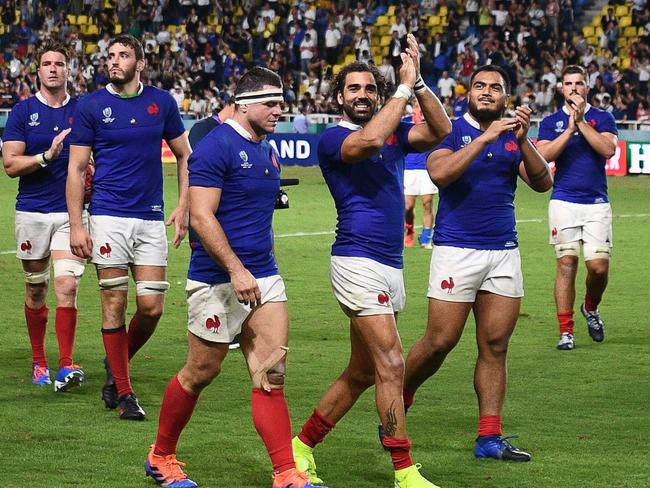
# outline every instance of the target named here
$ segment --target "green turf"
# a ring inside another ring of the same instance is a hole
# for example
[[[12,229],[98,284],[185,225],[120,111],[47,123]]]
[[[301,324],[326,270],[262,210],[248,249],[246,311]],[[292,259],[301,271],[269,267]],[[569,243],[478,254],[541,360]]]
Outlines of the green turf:
[[[609,180],[613,204],[615,246],[610,285],[601,308],[608,328],[605,343],[596,345],[588,337],[580,315],[577,321],[577,348],[571,352],[558,352],[553,300],[554,256],[547,242],[546,208],[548,195],[538,195],[522,186],[516,198],[517,218],[540,220],[518,224],[527,292],[509,356],[510,382],[504,414],[504,431],[522,435],[515,444],[532,452],[533,461],[524,465],[474,460],[471,449],[477,428],[477,411],[472,381],[475,352],[473,322],[468,322],[465,335],[437,376],[423,386],[407,419],[416,461],[423,464],[422,472],[444,488],[461,487],[640,487],[650,487],[650,451],[647,441],[650,430],[649,301],[650,179],[629,177]],[[19,264],[11,252],[0,255],[1,294],[0,415],[2,430],[0,457],[4,463],[0,487],[29,488],[80,487],[153,487],[153,481],[144,478],[142,465],[148,446],[154,439],[164,384],[183,363],[186,354],[184,280],[189,252],[186,242],[181,249],[170,251],[170,291],[159,331],[132,362],[133,384],[149,419],[141,423],[119,421],[115,412],[105,410],[99,398],[103,374],[98,291],[93,270],[89,267],[81,285],[76,360],[85,367],[88,382],[75,393],[58,394],[31,386],[29,349],[22,310],[23,280]],[[333,299],[328,280],[328,259],[335,219],[333,204],[317,169],[284,168],[284,177],[300,177],[301,185],[288,188],[292,208],[276,213],[276,251],[287,286],[292,327],[287,392],[295,431],[309,415],[324,390],[344,367],[348,352],[347,322]],[[179,444],[179,458],[187,462],[189,474],[203,487],[271,487],[270,469],[266,454],[250,420],[250,388],[240,352],[227,358],[222,375],[206,390]],[[390,459],[378,445],[372,392],[367,392],[316,452],[320,475],[335,488],[392,487]],[[404,265],[409,302],[399,324],[406,350],[416,340],[425,325],[429,251],[408,248]],[[0,177],[0,223],[6,231],[0,237],[0,251],[14,250],[13,227],[16,181]],[[52,364],[56,363],[56,344],[52,313],[47,347]],[[169,210],[175,193],[172,166],[165,167]],[[583,294],[584,269],[580,269],[578,296]],[[294,236],[298,232],[323,234]]]

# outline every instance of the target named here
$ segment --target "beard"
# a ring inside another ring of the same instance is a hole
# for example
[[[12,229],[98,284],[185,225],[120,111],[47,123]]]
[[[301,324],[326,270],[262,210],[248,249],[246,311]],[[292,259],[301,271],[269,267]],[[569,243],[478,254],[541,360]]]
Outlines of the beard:
[[[132,69],[128,70],[124,70],[123,72],[118,74],[112,75],[109,69],[109,80],[111,84],[118,85],[124,85],[130,83],[135,78],[136,74],[136,69],[135,64]]]
[[[471,116],[476,120],[480,122],[492,122],[499,119],[503,116],[505,109],[505,99],[501,104],[497,104],[497,109],[491,109],[487,108],[479,109],[475,102],[470,98],[468,105],[468,110]]]
[[[358,113],[354,108],[354,104],[346,103],[342,104],[342,110],[353,123],[357,125],[362,125],[370,121],[375,114],[377,105],[372,103],[369,99],[363,100],[363,101],[369,108],[367,112],[362,113]]]

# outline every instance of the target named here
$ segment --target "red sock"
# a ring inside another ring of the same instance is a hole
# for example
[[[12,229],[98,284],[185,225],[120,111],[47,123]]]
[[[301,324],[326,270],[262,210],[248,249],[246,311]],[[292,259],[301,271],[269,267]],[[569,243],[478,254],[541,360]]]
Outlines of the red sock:
[[[55,327],[59,349],[59,368],[69,366],[73,364],[73,354],[75,339],[75,335],[77,320],[77,309],[73,307],[56,307]]]
[[[39,309],[32,309],[25,304],[24,310],[26,321],[32,352],[32,362],[43,367],[48,367],[48,364],[45,352],[45,343],[46,327],[48,319],[48,309],[45,305]]]
[[[178,440],[183,430],[189,421],[198,400],[198,396],[194,396],[188,392],[183,388],[175,375],[168,383],[164,393],[159,419],[158,430],[155,445],[154,454],[163,456],[175,454]]]
[[[590,312],[595,311],[596,311],[601,300],[601,298],[595,298],[588,294],[586,294],[585,297],[584,301],[585,309]]]
[[[258,433],[264,442],[272,463],[274,471],[279,473],[295,467],[291,443],[291,423],[283,389],[273,389],[269,392],[259,389],[252,389],[252,412],[253,422]]]
[[[137,353],[153,334],[155,328],[146,328],[139,325],[136,319],[137,314],[133,316],[130,322],[128,330],[128,353],[129,361]]]
[[[334,428],[336,424],[323,416],[315,409],[309,419],[305,422],[299,435],[298,436],[301,441],[310,447],[313,448],[319,443],[323,441],[324,437]]]
[[[403,398],[405,410],[408,410],[412,405],[414,401],[415,393],[417,392],[412,392],[405,390],[403,390]]]
[[[414,233],[414,225],[412,224],[405,224],[405,230],[407,235],[413,235]]]
[[[414,464],[411,458],[410,452],[411,444],[408,438],[403,438],[399,439],[394,437],[385,436],[382,444],[389,450],[395,471],[406,468]]]
[[[128,356],[128,339],[125,325],[115,329],[102,329],[102,335],[107,358],[113,375],[118,393],[118,398],[133,392],[130,382]]]
[[[479,428],[478,435],[479,437],[488,436],[502,436],[501,423],[501,417],[497,415],[491,415],[487,416],[479,416]]]
[[[559,323],[560,333],[569,333],[573,334],[574,326],[574,322],[573,317],[574,311],[570,309],[569,311],[557,312],[557,317]]]

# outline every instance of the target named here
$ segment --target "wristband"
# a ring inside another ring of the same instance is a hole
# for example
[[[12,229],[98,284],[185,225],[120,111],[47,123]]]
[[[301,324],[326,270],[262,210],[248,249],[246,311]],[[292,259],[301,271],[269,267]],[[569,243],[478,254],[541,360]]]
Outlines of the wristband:
[[[428,88],[423,79],[421,75],[420,75],[417,80],[414,86],[414,92],[416,93],[420,93],[428,89]]]
[[[413,90],[408,86],[404,84],[400,84],[397,88],[393,96],[393,98],[403,98],[407,100],[407,101],[411,98],[413,94]]]
[[[37,161],[40,166],[44,168],[45,167],[49,164],[50,160],[46,158],[45,154],[46,154],[47,150],[46,152],[40,153],[36,155]]]

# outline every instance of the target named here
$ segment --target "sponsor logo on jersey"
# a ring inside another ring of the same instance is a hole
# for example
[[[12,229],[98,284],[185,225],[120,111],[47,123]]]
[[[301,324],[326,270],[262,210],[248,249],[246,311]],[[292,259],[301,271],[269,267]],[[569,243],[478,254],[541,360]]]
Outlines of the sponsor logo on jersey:
[[[149,115],[154,116],[154,117],[159,115],[160,110],[156,102],[152,102],[147,108],[147,112]]]
[[[113,122],[115,119],[111,117],[112,113],[112,109],[111,107],[107,107],[103,109],[102,113],[104,117],[102,121],[107,124]]]
[[[519,148],[517,143],[515,141],[511,140],[509,140],[509,141],[505,143],[505,150],[509,152],[517,152],[518,148]]]
[[[453,292],[453,288],[455,287],[455,283],[454,282],[453,277],[450,276],[448,280],[442,280],[442,281],[440,286],[442,290],[447,290],[447,293],[450,294]]]
[[[30,121],[28,124],[29,126],[34,127],[40,125],[40,122],[38,121],[39,115],[38,113],[32,113],[30,116]]]

